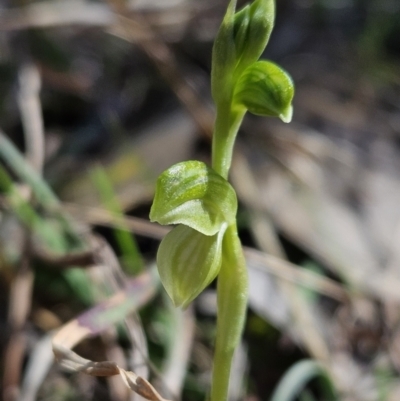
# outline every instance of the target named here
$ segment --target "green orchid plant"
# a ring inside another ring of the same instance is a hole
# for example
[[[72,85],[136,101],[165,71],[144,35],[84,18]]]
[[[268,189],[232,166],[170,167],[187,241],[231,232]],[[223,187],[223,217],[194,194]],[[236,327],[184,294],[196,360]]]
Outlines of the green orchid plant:
[[[274,0],[256,0],[236,13],[236,0],[231,0],[214,43],[212,62],[212,94],[216,107],[216,116],[212,147],[212,167],[200,161],[189,161],[178,163],[161,174],[157,182],[155,197],[150,213],[150,220],[165,225],[176,225],[165,237],[160,245],[157,256],[157,264],[162,283],[175,306],[185,307],[192,301],[217,277],[218,310],[216,339],[211,394],[211,401],[225,401],[227,397],[232,357],[241,337],[247,306],[248,280],[245,261],[237,231],[236,217],[237,209],[237,199],[235,191],[227,180],[231,164],[234,141],[246,111],[257,115],[278,117],[285,122],[290,122],[292,115],[292,101],[294,90],[292,79],[284,70],[272,62],[258,60],[267,45],[274,24],[275,10]]]

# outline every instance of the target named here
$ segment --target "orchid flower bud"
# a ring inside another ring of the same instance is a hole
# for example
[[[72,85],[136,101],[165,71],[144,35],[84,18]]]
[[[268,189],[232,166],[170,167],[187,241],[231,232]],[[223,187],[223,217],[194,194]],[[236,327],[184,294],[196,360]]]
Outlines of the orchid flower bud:
[[[212,236],[207,236],[189,227],[180,224],[165,236],[160,245],[157,256],[157,265],[161,280],[164,287],[173,302],[175,306],[185,307],[199,295],[204,289],[208,285],[213,281],[219,272],[222,260],[222,240],[228,224],[224,224],[221,228],[219,232]]]
[[[248,66],[257,61],[267,45],[273,26],[275,15],[275,9],[274,0],[255,0],[252,4],[248,5],[241,10],[235,13],[236,4],[236,0],[231,0],[226,13],[216,37],[213,48],[212,81],[212,93],[214,99],[217,104],[229,98],[234,85],[233,80],[240,75],[243,70]]]
[[[183,224],[192,228],[207,236],[215,235],[221,228],[223,224],[232,222],[236,219],[237,199],[235,191],[227,181],[204,163],[199,161],[187,161],[176,164],[161,174],[157,180],[156,191],[150,214],[150,219],[163,225],[176,224]]]
[[[250,112],[257,115],[278,117],[285,122],[290,122],[292,117],[292,101],[294,94],[294,87],[293,82],[288,73],[272,62],[266,61],[259,61],[249,66],[243,73],[236,85],[233,100],[233,107],[245,108]]]
[[[157,256],[157,264],[161,280],[167,292],[176,306],[187,306],[217,275],[221,266],[222,250],[222,240],[228,225],[235,221],[237,209],[237,200],[235,192],[227,181],[204,163],[199,161],[185,161],[177,164],[168,169],[160,175],[157,181],[156,192],[150,214],[150,219],[161,224],[179,224],[163,240],[160,245]]]

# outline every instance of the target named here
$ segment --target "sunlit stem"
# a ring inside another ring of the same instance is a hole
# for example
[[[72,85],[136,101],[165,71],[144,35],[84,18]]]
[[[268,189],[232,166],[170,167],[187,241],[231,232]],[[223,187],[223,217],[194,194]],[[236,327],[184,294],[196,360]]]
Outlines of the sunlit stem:
[[[231,111],[231,103],[226,103],[217,108],[217,112],[213,137],[212,154],[212,168],[223,177],[227,179],[232,160],[233,148],[237,133],[239,129],[246,110],[234,112]]]
[[[213,369],[211,396],[211,401],[225,401],[228,396],[229,380],[233,355],[240,341],[246,313],[248,282],[246,267],[241,245],[237,232],[236,222],[228,227],[223,240],[223,248],[222,263],[218,278],[218,287],[217,291],[218,301],[217,330]],[[212,168],[223,177],[227,179],[232,161],[233,148],[236,137],[245,113],[245,109],[233,111],[231,100],[217,106],[217,111],[212,150]]]
[[[217,287],[218,301],[217,334],[214,358],[211,397],[211,401],[225,401],[228,395],[229,379],[233,355],[240,341],[246,313],[248,286],[248,277],[244,258],[240,241],[237,234],[236,222],[228,228],[223,241],[223,260],[220,272],[218,278],[218,289]]]

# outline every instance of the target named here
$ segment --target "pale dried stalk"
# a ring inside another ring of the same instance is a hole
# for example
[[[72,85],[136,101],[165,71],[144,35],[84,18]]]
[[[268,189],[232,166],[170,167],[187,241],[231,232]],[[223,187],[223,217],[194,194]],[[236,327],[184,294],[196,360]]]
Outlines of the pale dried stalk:
[[[53,351],[56,359],[63,368],[73,372],[80,372],[95,376],[111,377],[112,376],[120,375],[127,387],[131,390],[150,401],[166,401],[154,388],[147,380],[133,372],[127,371],[111,361],[94,362],[81,357],[71,349],[84,339],[104,332],[116,322],[122,320],[120,315],[111,321],[105,322],[102,320],[96,323],[96,314],[111,313],[126,300],[128,288],[125,288],[112,296],[112,297],[90,309],[78,317],[65,324],[53,337]],[[153,269],[151,272],[145,272],[140,276],[136,277],[129,287],[129,291],[137,297],[133,310],[132,305],[128,306],[131,313],[135,310],[149,301],[154,295],[157,288],[156,275]]]
[[[73,372],[81,372],[93,376],[108,377],[118,375],[120,375],[126,386],[133,391],[150,401],[166,401],[154,388],[148,381],[131,371],[127,371],[121,368],[114,362],[110,361],[94,362],[83,358],[69,349],[59,344],[53,343],[53,351],[56,359],[63,368]]]
[[[18,103],[24,130],[24,135],[27,149],[26,154],[26,158],[28,162],[40,175],[43,169],[44,161],[45,146],[44,139],[44,126],[42,114],[42,109],[40,100],[41,78],[38,70],[34,64],[26,64],[20,69],[19,76],[19,81],[20,85],[18,97]]]

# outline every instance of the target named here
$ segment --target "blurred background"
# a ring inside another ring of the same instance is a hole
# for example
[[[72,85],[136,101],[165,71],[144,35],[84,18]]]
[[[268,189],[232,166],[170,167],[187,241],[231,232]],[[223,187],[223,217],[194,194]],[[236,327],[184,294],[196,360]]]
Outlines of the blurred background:
[[[3,0],[0,4],[0,388],[3,400],[113,400],[144,399],[128,389],[119,377],[98,378],[82,373],[91,361],[111,361],[148,379],[165,398],[173,400],[202,401],[209,390],[216,308],[214,283],[186,311],[174,310],[160,285],[154,266],[157,247],[166,230],[147,221],[157,175],[176,162],[197,158],[209,163],[214,110],[210,94],[211,46],[227,5],[227,0]],[[250,275],[249,307],[243,340],[235,358],[230,391],[230,400],[296,400],[396,401],[400,400],[400,1],[394,0],[277,0],[276,25],[263,57],[278,63],[292,75],[296,87],[293,122],[289,123],[247,115],[238,138],[230,179],[237,190],[240,204],[238,219]],[[54,345],[60,364],[54,363],[50,342]],[[65,350],[74,347],[85,360]]]

